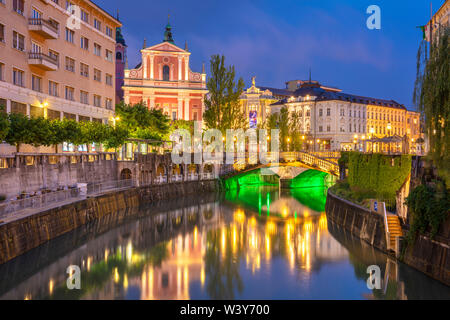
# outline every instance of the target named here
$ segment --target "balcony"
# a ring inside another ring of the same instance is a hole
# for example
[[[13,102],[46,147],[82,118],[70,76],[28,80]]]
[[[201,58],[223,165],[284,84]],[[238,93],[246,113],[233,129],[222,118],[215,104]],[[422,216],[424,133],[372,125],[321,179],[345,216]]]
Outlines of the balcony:
[[[58,37],[58,28],[53,24],[47,20],[46,20],[39,18],[38,19],[34,18],[30,18],[29,20],[28,27],[29,31],[38,34],[43,37],[47,39],[57,39]]]
[[[54,71],[58,69],[59,65],[58,59],[54,58],[42,53],[38,53],[30,52],[28,58],[28,62],[29,64],[40,68],[47,71]]]

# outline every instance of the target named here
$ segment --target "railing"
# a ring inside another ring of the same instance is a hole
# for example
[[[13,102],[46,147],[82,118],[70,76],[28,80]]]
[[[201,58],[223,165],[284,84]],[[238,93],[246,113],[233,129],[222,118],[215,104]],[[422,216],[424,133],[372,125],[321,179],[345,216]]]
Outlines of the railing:
[[[338,158],[342,157],[341,156],[341,153],[338,151],[320,151],[318,152],[310,152],[310,154],[314,155],[314,156],[325,159]]]
[[[281,152],[280,157],[285,161],[292,162],[299,161],[313,167],[316,167],[324,171],[329,172],[333,172],[339,175],[339,167],[336,163],[332,162],[319,158],[314,155],[308,153],[300,152]]]
[[[56,33],[58,33],[58,28],[49,21],[46,20],[41,18],[31,18],[27,21],[29,21],[29,25],[36,25],[43,26],[41,25],[48,27],[52,31]]]
[[[387,218],[387,211],[384,202],[381,202],[380,205],[382,212],[383,210],[385,228],[386,240],[386,244],[387,250],[390,250],[390,235],[389,226]]]
[[[161,175],[157,176],[155,180],[154,179],[155,184],[160,184],[167,183],[167,176],[166,176]]]
[[[134,186],[134,181],[131,179],[127,179],[125,180],[118,180],[87,184],[87,194],[92,194],[99,193],[115,189],[130,188]]]
[[[54,192],[52,192],[20,200],[11,201],[4,204],[0,204],[0,218],[5,218],[19,211],[27,209],[34,209],[41,208],[50,204],[60,202],[79,197],[80,195],[80,191],[77,187],[73,189],[65,190]]]
[[[52,57],[41,52],[29,52],[29,59],[45,60],[46,61],[51,63],[59,67],[59,63],[57,58],[53,57]]]

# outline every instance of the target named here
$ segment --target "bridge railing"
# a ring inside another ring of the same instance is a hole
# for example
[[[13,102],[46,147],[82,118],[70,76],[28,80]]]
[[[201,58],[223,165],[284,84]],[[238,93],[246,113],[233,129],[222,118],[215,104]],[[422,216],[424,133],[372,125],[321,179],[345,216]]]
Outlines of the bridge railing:
[[[281,159],[287,162],[292,162],[299,161],[313,167],[316,167],[324,171],[329,172],[333,172],[339,175],[339,167],[336,163],[320,158],[313,154],[302,152],[283,152],[279,155]]]

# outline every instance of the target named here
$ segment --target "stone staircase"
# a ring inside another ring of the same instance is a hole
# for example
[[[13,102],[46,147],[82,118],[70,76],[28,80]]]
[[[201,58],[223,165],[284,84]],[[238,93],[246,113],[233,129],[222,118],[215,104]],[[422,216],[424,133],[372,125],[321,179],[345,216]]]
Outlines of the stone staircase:
[[[389,236],[389,247],[390,249],[395,251],[396,238],[399,237],[403,236],[403,235],[399,218],[397,215],[388,214],[387,216],[387,220]]]

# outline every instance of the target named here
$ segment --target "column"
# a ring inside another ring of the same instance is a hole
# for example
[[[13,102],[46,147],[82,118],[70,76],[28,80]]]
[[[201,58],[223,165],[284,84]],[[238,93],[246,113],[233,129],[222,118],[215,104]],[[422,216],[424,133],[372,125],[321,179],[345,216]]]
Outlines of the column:
[[[143,74],[143,78],[146,79],[148,78],[147,69],[147,56],[145,55],[143,55],[142,60]]]
[[[155,97],[152,95],[150,98],[150,108],[153,109],[155,108]]]
[[[182,97],[178,97],[178,108],[177,117],[178,119],[182,119],[183,117],[183,101]]]
[[[150,57],[150,78],[153,79],[154,79],[154,57],[152,54]]]
[[[8,114],[11,113],[11,100],[9,99],[7,99],[6,106],[6,111]]]
[[[188,81],[189,80],[189,76],[188,72],[189,68],[189,58],[188,55],[185,59],[185,81]]]
[[[182,59],[180,55],[178,58],[178,80],[181,81],[182,79]]]
[[[26,104],[26,113],[29,118],[31,114],[30,113],[30,104]]]
[[[203,122],[203,115],[205,111],[204,97],[202,95],[201,102],[201,106],[202,108],[201,109],[202,111],[201,118]]]
[[[185,100],[185,114],[184,118],[185,120],[189,120],[190,116],[189,111],[190,111],[190,107],[189,104],[190,100],[191,99],[187,98]]]

